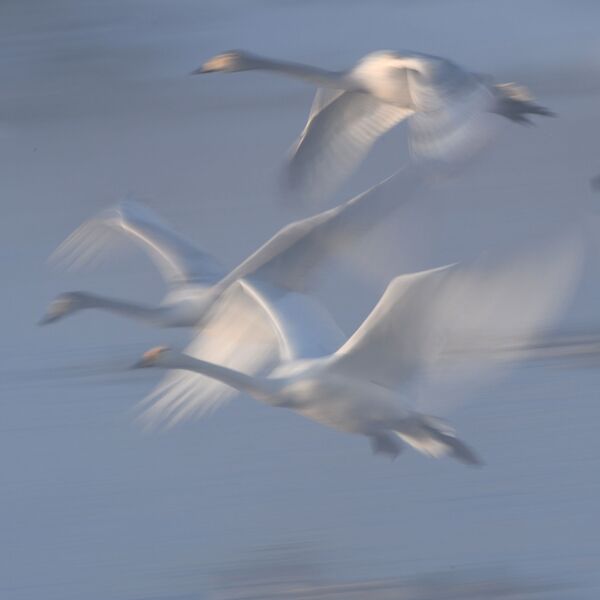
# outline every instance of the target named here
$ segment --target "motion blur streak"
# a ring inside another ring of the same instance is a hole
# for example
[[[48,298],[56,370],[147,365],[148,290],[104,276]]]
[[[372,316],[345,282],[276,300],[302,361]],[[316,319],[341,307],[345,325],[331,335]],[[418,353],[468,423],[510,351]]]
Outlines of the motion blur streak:
[[[209,600],[250,600],[284,598],[292,600],[322,600],[327,599],[364,600],[449,600],[518,599],[541,600],[572,592],[572,587],[565,583],[534,581],[503,573],[468,571],[429,573],[416,578],[372,579],[341,581],[332,578],[326,563],[319,561],[319,555],[314,548],[289,544],[276,547],[256,549],[253,554],[244,560],[224,567],[211,577]]]

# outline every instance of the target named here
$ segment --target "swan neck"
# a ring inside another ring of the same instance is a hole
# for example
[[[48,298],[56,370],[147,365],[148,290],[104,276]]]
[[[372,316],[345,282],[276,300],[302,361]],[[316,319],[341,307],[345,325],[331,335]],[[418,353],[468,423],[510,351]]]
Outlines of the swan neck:
[[[168,363],[162,365],[166,367],[193,371],[219,381],[242,392],[247,393],[261,400],[272,392],[272,387],[267,379],[259,378],[247,375],[238,371],[209,362],[194,358],[185,354],[180,354],[172,358],[168,359]]]
[[[162,312],[160,308],[150,307],[125,301],[113,299],[102,296],[87,294],[83,308],[89,309],[90,308],[106,310],[120,315],[148,322],[156,323],[160,318]]]
[[[328,87],[338,89],[345,89],[349,86],[344,73],[340,72],[330,71],[307,65],[291,62],[274,60],[256,56],[252,56],[248,61],[248,69],[265,70],[283,74],[310,82],[320,87]]]

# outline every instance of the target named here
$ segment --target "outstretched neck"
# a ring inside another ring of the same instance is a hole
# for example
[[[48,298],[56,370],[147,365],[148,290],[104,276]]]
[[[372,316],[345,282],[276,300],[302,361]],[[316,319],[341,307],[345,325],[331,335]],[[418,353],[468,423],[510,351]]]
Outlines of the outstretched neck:
[[[157,325],[167,326],[167,311],[162,307],[152,307],[92,294],[86,294],[82,309],[100,309],[105,310],[130,318]]]
[[[257,70],[266,70],[286,75],[312,83],[320,87],[327,87],[337,89],[348,89],[351,85],[350,81],[343,72],[330,71],[311,66],[293,62],[274,60],[253,55],[246,59],[248,69]]]
[[[176,354],[171,357],[166,357],[161,365],[168,368],[181,369],[196,372],[221,382],[235,389],[249,394],[255,398],[263,401],[275,391],[273,383],[267,379],[250,376],[235,370],[202,360],[194,358],[186,354]]]

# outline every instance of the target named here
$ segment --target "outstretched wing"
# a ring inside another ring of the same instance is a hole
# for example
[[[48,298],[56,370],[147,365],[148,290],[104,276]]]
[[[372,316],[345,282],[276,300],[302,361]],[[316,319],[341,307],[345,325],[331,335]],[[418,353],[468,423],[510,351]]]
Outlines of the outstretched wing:
[[[316,266],[322,261],[366,235],[378,224],[413,197],[425,180],[424,171],[412,165],[403,169],[369,190],[334,208],[305,219],[294,222],[282,228],[274,236],[227,275],[219,284],[225,287],[234,281],[251,275],[276,286],[289,290],[303,291],[308,287]]]
[[[309,194],[329,192],[357,166],[378,138],[411,114],[412,110],[381,102],[369,94],[358,92],[330,92],[318,91],[307,123],[298,140],[292,148],[286,171],[287,181],[291,188],[299,190]]]
[[[332,352],[338,347],[345,337],[327,312],[315,301],[304,295],[282,290],[259,281],[237,281],[225,291],[201,325],[200,333],[185,350],[186,354],[249,374],[260,374],[268,371],[279,362],[299,356],[318,356]],[[191,371],[171,371],[143,402],[142,420],[149,425],[164,423],[171,425],[183,420],[202,416],[213,411],[236,395],[237,391],[217,381]]]
[[[330,314],[320,302],[308,295],[274,285],[260,276],[251,276],[240,282],[246,291],[264,311],[275,333],[278,350],[278,362],[287,361],[302,358],[314,358],[333,353],[347,337]]]
[[[125,236],[137,243],[149,253],[169,286],[174,286],[191,283],[205,285],[210,285],[222,277],[225,272],[216,259],[196,247],[169,227],[152,211],[146,206],[136,201],[124,201],[85,222],[72,233],[57,249],[52,255],[51,259],[71,269],[80,267],[92,262],[113,245],[115,234]]]
[[[332,362],[332,368],[368,379],[386,387],[395,388],[436,365],[442,352],[457,347],[463,348],[462,360],[478,361],[486,358],[479,353],[500,337],[515,335],[521,339],[533,338],[557,315],[568,297],[580,272],[581,260],[581,246],[575,238],[568,238],[499,266],[470,268],[454,266],[399,277],[393,280],[372,312],[349,340],[337,352]]]
[[[321,111],[328,105],[344,93],[344,90],[340,90],[331,88],[317,88],[309,114],[307,123],[309,122]]]
[[[456,266],[451,265],[442,268],[396,277],[389,285],[373,310],[357,330],[333,357],[332,367],[353,376],[361,377],[388,388],[395,388],[419,375],[421,371],[435,355],[438,342],[434,337],[435,329],[432,325],[433,313],[442,286],[456,270]]]
[[[185,350],[186,354],[247,373],[256,374],[267,368],[277,357],[279,349],[275,332],[268,316],[254,298],[248,296],[241,284],[236,283],[223,293],[208,315],[202,322],[197,335]],[[163,423],[169,426],[183,420],[208,414],[236,395],[237,391],[217,381],[191,371],[171,370],[142,403],[141,420],[149,426]]]

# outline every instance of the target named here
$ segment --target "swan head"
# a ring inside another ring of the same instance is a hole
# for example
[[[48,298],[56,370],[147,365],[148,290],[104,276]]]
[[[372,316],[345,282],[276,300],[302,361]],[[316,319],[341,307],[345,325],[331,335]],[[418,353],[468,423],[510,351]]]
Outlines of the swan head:
[[[232,50],[215,56],[206,61],[201,67],[192,72],[192,74],[202,74],[216,72],[236,72],[253,69],[256,65],[256,61],[252,55],[243,51],[237,50]]]
[[[39,322],[41,326],[55,322],[64,317],[88,306],[88,295],[82,292],[69,292],[60,295],[50,304],[45,314]]]
[[[133,368],[143,368],[167,366],[166,363],[166,359],[171,355],[172,351],[169,347],[163,346],[158,346],[146,351],[138,362],[133,365]]]

